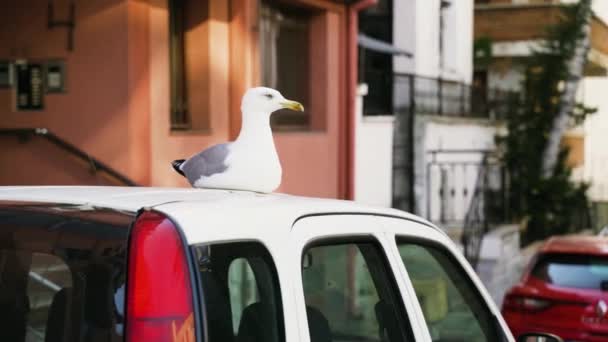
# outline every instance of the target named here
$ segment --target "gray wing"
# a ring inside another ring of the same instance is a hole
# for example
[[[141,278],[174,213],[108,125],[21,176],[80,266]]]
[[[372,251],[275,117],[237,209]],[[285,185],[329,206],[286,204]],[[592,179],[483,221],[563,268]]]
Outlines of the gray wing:
[[[229,143],[215,145],[195,155],[186,161],[181,168],[190,183],[192,184],[202,176],[207,177],[217,173],[222,173],[228,168],[225,162],[229,152]]]

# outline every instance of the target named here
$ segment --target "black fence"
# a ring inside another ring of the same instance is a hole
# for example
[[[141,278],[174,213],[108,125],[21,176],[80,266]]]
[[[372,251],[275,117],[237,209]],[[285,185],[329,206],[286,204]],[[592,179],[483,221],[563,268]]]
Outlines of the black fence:
[[[366,71],[365,80],[368,85],[368,94],[365,98],[364,105],[364,115],[386,115],[405,110],[412,111],[416,114],[494,119],[502,119],[508,114],[510,102],[516,100],[518,96],[516,92],[487,88],[439,78],[432,78],[400,73],[389,74],[380,72]]]

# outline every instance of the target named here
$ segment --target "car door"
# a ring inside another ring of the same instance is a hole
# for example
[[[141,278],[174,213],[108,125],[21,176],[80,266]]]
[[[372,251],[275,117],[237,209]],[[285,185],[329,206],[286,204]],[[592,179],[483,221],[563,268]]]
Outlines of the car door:
[[[381,220],[385,233],[385,240],[394,257],[400,265],[398,267],[403,277],[408,279],[416,294],[426,328],[433,342],[452,341],[471,341],[475,342],[496,341],[514,341],[499,311],[472,269],[447,235],[432,226],[396,218],[384,218]]]
[[[380,217],[369,215],[350,215],[321,215],[302,218],[293,225],[290,243],[293,269],[299,271],[293,273],[293,282],[301,341],[321,342],[338,341],[379,341],[386,342],[409,341],[429,341],[429,336],[416,303],[414,292],[406,283],[406,278],[402,274],[393,272],[398,267],[397,260],[388,252],[395,247],[386,239]]]

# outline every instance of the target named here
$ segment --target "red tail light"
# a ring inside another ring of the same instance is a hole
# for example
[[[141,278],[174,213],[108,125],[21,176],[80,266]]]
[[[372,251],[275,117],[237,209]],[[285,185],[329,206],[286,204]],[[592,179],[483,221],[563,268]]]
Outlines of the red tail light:
[[[180,235],[173,223],[161,214],[152,212],[145,212],[139,216],[135,223],[130,237],[127,288],[126,329],[126,341],[164,341],[183,342],[195,340],[193,303],[190,276],[186,255]]]
[[[530,297],[521,296],[513,295],[507,295],[503,303],[503,310],[520,311],[540,311],[550,307],[552,303],[548,300]]]

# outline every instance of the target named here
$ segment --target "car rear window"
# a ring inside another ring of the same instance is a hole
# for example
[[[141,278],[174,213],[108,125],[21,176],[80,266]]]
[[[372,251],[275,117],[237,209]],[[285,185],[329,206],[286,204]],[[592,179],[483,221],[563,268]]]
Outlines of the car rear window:
[[[122,340],[123,332],[124,292],[126,249],[129,223],[134,219],[131,215],[88,207],[19,204],[0,204],[0,323],[0,341],[111,341]]]
[[[608,290],[608,258],[599,256],[583,255],[548,254],[540,257],[533,269],[531,274],[536,278],[540,279],[550,284],[561,287],[585,289]]]

